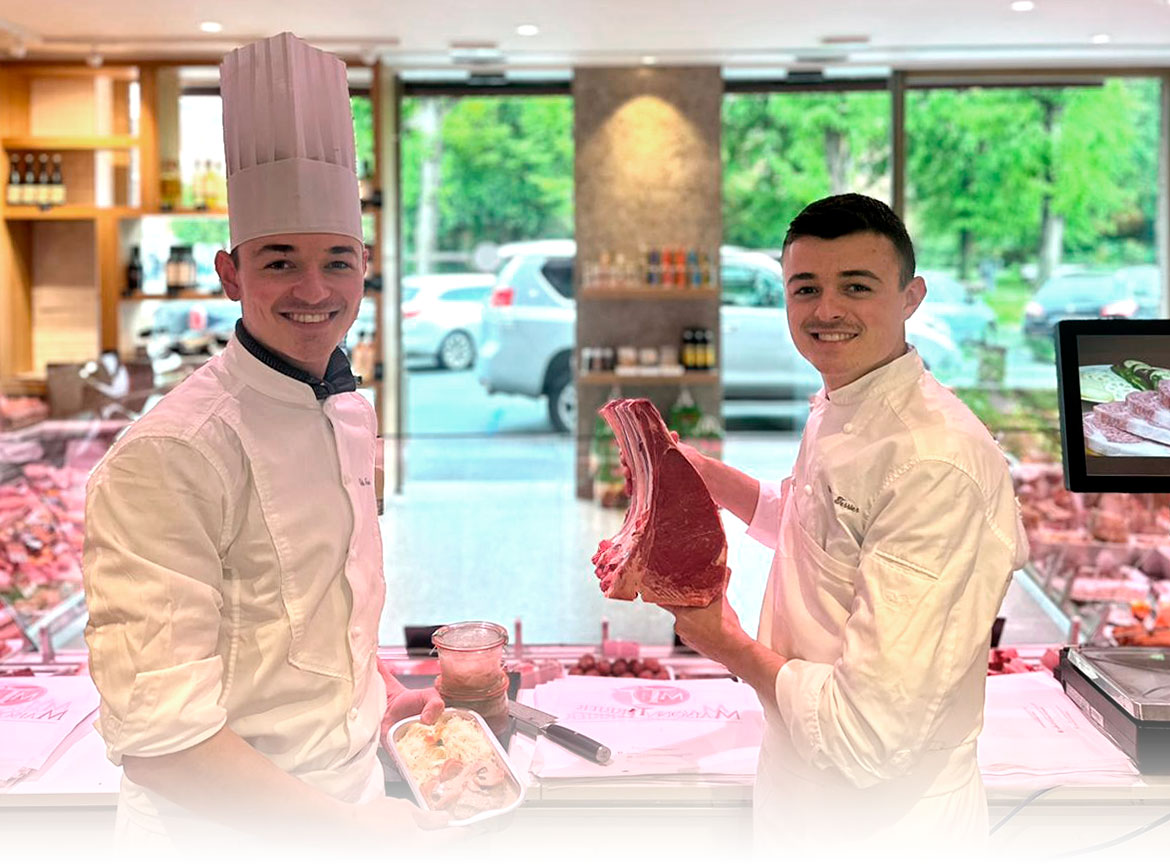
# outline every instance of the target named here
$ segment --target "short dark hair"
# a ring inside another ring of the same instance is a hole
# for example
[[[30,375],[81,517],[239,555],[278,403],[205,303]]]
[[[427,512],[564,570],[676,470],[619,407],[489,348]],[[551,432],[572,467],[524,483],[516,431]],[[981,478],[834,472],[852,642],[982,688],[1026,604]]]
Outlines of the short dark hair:
[[[861,232],[871,232],[884,236],[891,241],[900,260],[900,288],[904,288],[914,277],[916,265],[914,248],[904,223],[886,204],[876,199],[856,193],[848,193],[823,198],[808,205],[790,223],[783,245],[784,252],[796,240],[802,237],[812,237],[829,240]]]

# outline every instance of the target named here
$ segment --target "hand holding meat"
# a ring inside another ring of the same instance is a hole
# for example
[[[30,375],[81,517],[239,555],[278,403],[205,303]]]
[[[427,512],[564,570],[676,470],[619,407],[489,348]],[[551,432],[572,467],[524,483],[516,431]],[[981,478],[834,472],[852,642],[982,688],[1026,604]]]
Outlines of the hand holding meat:
[[[676,617],[675,630],[684,643],[708,658],[724,664],[752,641],[742,627],[737,615],[730,605],[725,595],[721,595],[710,604],[701,608],[661,605]]]

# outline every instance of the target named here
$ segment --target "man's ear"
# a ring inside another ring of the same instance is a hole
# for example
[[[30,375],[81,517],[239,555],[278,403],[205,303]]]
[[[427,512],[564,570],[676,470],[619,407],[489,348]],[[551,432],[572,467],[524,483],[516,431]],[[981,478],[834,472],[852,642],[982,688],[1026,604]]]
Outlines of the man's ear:
[[[903,291],[904,316],[904,320],[909,318],[917,309],[924,299],[927,293],[927,287],[924,279],[920,276],[915,276],[907,285]]]
[[[225,295],[233,301],[240,301],[241,295],[237,268],[231,256],[228,252],[221,250],[216,253],[214,264]]]

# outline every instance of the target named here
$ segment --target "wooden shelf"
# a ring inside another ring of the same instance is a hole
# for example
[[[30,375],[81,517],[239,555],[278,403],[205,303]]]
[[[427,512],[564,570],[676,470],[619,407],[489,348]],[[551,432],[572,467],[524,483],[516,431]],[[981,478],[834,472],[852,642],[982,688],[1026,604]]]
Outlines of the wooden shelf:
[[[5,137],[2,141],[4,149],[10,151],[88,151],[111,150],[130,150],[139,147],[139,139],[131,136],[102,135],[90,136],[23,136]]]
[[[720,289],[710,287],[696,288],[662,287],[645,285],[600,289],[582,289],[578,297],[582,300],[713,300],[720,298]]]
[[[89,220],[108,215],[119,217],[133,216],[138,213],[137,209],[122,207],[98,207],[90,205],[63,205],[44,208],[36,206],[23,206],[7,207],[0,211],[6,221],[66,221]]]
[[[611,372],[578,374],[577,381],[578,385],[620,385],[624,384],[635,385],[716,384],[720,381],[720,373],[716,371],[687,372],[680,376],[675,375],[667,376],[623,375]]]
[[[232,301],[225,294],[221,293],[210,294],[197,291],[185,291],[175,295],[169,294],[164,295],[158,294],[143,294],[123,295],[119,298],[120,302],[167,301],[214,300],[221,300]]]

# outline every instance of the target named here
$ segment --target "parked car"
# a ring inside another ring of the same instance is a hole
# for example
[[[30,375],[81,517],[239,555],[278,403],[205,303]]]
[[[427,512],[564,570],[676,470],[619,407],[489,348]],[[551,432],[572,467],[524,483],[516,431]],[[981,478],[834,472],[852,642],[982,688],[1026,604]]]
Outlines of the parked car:
[[[473,366],[480,341],[482,311],[495,283],[495,275],[490,273],[458,273],[405,277],[402,282],[402,338],[406,356],[432,359],[441,367],[452,370],[465,370]]]
[[[991,308],[982,300],[976,297],[957,279],[944,272],[926,270],[918,272],[925,280],[927,287],[927,295],[920,309],[934,318],[945,322],[954,341],[960,345],[982,342],[995,333],[996,317]]]
[[[1117,315],[1125,315],[1126,311],[1132,307],[1132,318],[1161,318],[1161,273],[1159,267],[1155,265],[1124,266],[1113,273],[1119,299],[1111,313]],[[1126,303],[1132,299],[1132,304]]]
[[[1115,272],[1083,271],[1052,276],[1039,289],[1025,308],[1023,328],[1026,337],[1051,338],[1057,321],[1068,319],[1127,318],[1155,318],[1159,316],[1159,271],[1155,265],[1124,267]]]
[[[572,368],[575,328],[575,304],[573,296],[574,241],[558,240],[505,245],[499,249],[503,263],[483,318],[483,343],[477,367],[478,378],[489,392],[547,397],[550,421],[559,432],[574,429],[576,399]],[[721,251],[721,279],[723,298],[721,329],[723,391],[726,398],[769,399],[803,399],[821,386],[819,374],[797,351],[789,335],[784,306],[784,285],[780,264],[764,253],[725,246]],[[908,321],[908,339],[916,345],[927,366],[945,374],[958,360],[958,350],[944,323],[920,312]]]

